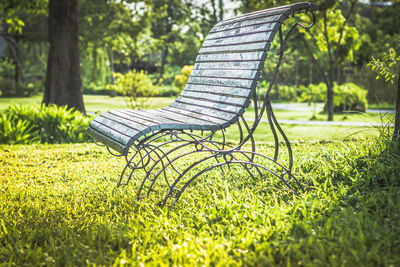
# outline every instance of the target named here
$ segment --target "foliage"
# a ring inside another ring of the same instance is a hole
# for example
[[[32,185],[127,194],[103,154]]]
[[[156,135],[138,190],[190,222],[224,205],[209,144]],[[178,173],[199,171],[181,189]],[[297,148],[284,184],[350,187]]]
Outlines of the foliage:
[[[190,74],[193,69],[194,66],[192,65],[185,65],[182,69],[180,75],[176,75],[174,81],[175,86],[181,91],[183,90],[186,85],[189,78]]]
[[[21,34],[25,26],[25,22],[20,18],[21,12],[38,14],[42,14],[46,13],[47,9],[48,0],[24,0],[20,1],[8,0],[3,0],[0,4],[0,18],[2,23],[0,23],[0,31],[3,31],[2,27],[5,27],[7,29],[6,32],[20,33]]]
[[[14,71],[14,65],[10,59],[5,59],[0,61],[0,96],[2,97],[17,96],[21,97],[22,96],[28,96],[36,94],[41,91],[42,91],[43,87],[42,81],[34,78],[36,77],[26,77],[25,82],[21,82],[16,84],[15,80],[13,79]]]
[[[305,102],[309,104],[319,102],[325,102],[326,100],[326,86],[323,82],[319,84],[310,84],[307,86],[300,86],[299,91],[300,93],[299,102]]]
[[[393,138],[397,140],[400,135],[400,67],[399,69],[400,63],[400,56],[396,57],[396,53],[394,49],[389,49],[389,51],[384,57],[382,61],[373,57],[369,64],[373,69],[379,73],[376,78],[384,77],[386,82],[390,80],[393,84],[393,81],[397,75],[397,79],[398,78],[397,82],[396,99],[395,126],[394,131]]]
[[[107,85],[98,85],[92,82],[92,83],[89,84],[83,87],[83,92],[84,94],[101,95],[105,95],[114,96],[118,93],[115,90],[107,88]]]
[[[12,105],[1,112],[0,127],[0,142],[10,144],[28,144],[40,142],[41,143],[67,143],[86,142],[90,140],[89,136],[85,133],[91,118],[81,114],[80,112],[64,107],[58,107],[53,105],[49,106],[22,106]]]
[[[156,86],[156,87],[154,91],[154,97],[176,97],[181,91],[181,90],[174,86],[170,85],[169,86],[164,85]]]
[[[199,181],[189,194],[185,194],[174,210],[160,210],[151,196],[140,201],[135,201],[136,189],[132,184],[116,189],[115,185],[122,166],[122,159],[112,157],[93,144],[68,145],[0,146],[1,173],[0,178],[0,264],[5,265],[65,265],[69,266],[94,265],[136,265],[165,266],[169,265],[210,266],[290,266],[303,265],[307,266],[336,265],[367,266],[372,264],[382,266],[398,266],[400,262],[400,246],[398,240],[400,233],[400,192],[399,188],[400,158],[374,139],[368,142],[311,143],[294,145],[296,173],[301,181],[309,185],[309,191],[295,195],[283,189],[268,190],[255,182],[244,183],[247,171],[233,168],[224,173],[216,172]],[[273,153],[272,147],[259,145],[261,153]]]
[[[0,61],[0,96],[6,96],[13,95],[12,93],[15,89],[15,85],[13,79],[12,81],[13,76],[14,64],[10,61],[12,60],[5,59]]]
[[[109,84],[107,88],[112,89],[119,93],[123,96],[127,106],[132,109],[139,108],[143,108],[149,104],[150,97],[154,95],[153,89],[153,85],[151,81],[143,70],[138,71],[134,69],[124,74],[118,73],[114,73],[116,80],[115,85]]]
[[[272,100],[285,101],[296,101],[297,97],[297,90],[295,86],[281,85],[275,85],[275,89],[276,90],[272,89],[271,98]],[[269,86],[269,82],[263,81],[261,81],[259,85],[260,85],[260,88],[258,88],[258,93],[260,97],[260,101],[264,99],[267,92]]]
[[[345,62],[351,62],[354,57],[354,52],[358,50],[361,44],[358,31],[355,27],[349,25],[349,20],[354,12],[357,1],[350,1],[345,15],[342,14],[342,10],[338,6],[337,2],[331,7],[326,9],[324,8],[318,13],[321,18],[321,23],[318,23],[308,31],[301,28],[299,29],[300,35],[305,45],[308,54],[311,60],[317,67],[327,87],[327,106],[328,120],[333,120],[334,104],[334,83],[337,79],[334,74],[343,67]],[[304,14],[301,18],[305,21],[312,20]]]
[[[396,57],[396,52],[393,48],[389,49],[388,53],[384,55],[383,59],[376,59],[374,56],[368,64],[368,66],[371,66],[372,70],[378,73],[376,79],[382,78],[383,77],[386,82],[390,81],[392,84],[394,80],[398,74],[398,69],[396,72],[396,66],[397,68],[400,64],[400,55]]]
[[[38,140],[37,136],[33,134],[34,132],[33,127],[30,122],[19,119],[11,114],[4,113],[0,113],[0,144],[27,144],[32,143]]]
[[[336,83],[334,91],[335,95],[334,102],[334,106],[335,112],[352,111],[358,111],[365,112],[367,108],[367,100],[366,98],[368,91],[352,83],[346,83],[338,86]]]

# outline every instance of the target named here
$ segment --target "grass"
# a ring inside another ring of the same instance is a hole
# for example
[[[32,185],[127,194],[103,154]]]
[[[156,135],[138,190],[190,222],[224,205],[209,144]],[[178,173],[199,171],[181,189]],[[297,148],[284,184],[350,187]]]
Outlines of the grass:
[[[101,95],[84,95],[84,100],[86,111],[90,113],[104,112],[113,109],[120,109],[126,107],[123,97],[113,97]],[[11,104],[18,104],[22,105],[29,104],[27,105],[33,104],[40,105],[42,100],[42,96],[31,96],[33,97],[9,98],[0,98],[0,110],[4,109]],[[165,106],[171,103],[175,98],[159,97],[155,97],[151,99],[150,108],[160,108]]]
[[[103,112],[113,109],[118,109],[125,108],[125,103],[122,97],[114,97],[98,95],[84,95],[84,99],[86,111],[90,113]],[[316,116],[318,120],[326,120],[328,115],[319,113],[322,111],[323,105],[321,104],[317,104],[313,106],[309,106],[303,103],[297,103],[294,107],[303,108],[312,108],[309,110],[298,110],[294,111],[288,110],[281,110],[277,109],[274,111],[278,119],[297,120],[310,120],[311,117]],[[348,113],[335,114],[334,121],[345,121],[368,122],[381,122],[386,123],[393,120],[395,114],[388,114],[370,113],[366,114],[349,112],[351,113]],[[4,109],[11,104],[19,104],[23,105],[28,104],[40,104],[43,96],[32,96],[34,97],[12,98],[0,98],[0,110]],[[174,101],[175,97],[170,98],[166,97],[155,97],[151,99],[149,108],[153,109],[165,107]],[[250,112],[246,113],[246,116],[253,117],[253,108],[249,108]]]
[[[159,209],[153,195],[139,202],[135,200],[137,187],[134,182],[125,187],[116,188],[117,177],[123,166],[123,159],[110,156],[102,149],[92,144],[60,145],[0,145],[0,266],[63,265],[69,266],[126,264],[156,266],[178,265],[249,266],[295,265],[314,266],[377,266],[400,266],[400,156],[379,141],[360,141],[295,144],[293,148],[295,157],[295,174],[310,188],[307,192],[295,195],[282,188],[267,191],[268,181],[255,183],[247,180],[245,172],[239,168],[232,168],[224,174],[216,171],[202,177],[194,187],[189,187],[174,209]],[[265,153],[271,155],[272,147],[266,144],[257,147]]]

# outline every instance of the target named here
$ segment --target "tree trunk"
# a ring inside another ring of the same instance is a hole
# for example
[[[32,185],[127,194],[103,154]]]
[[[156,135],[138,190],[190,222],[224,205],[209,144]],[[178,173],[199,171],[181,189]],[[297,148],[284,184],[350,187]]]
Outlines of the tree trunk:
[[[327,105],[328,121],[332,121],[333,119],[334,110],[333,99],[333,94],[334,96],[333,89],[333,82],[332,84],[331,82],[326,84],[327,86]]]
[[[215,0],[211,0],[211,3],[213,11],[213,17],[212,15],[213,20],[213,24],[216,24],[218,21],[217,14],[217,10]]]
[[[43,100],[44,105],[55,104],[59,106],[67,106],[85,113],[82,91],[82,83],[80,73],[79,48],[78,45],[78,19],[77,0],[60,1],[58,0],[49,0],[48,31],[49,45],[49,49],[45,89]]]
[[[169,52],[169,49],[167,45],[165,45],[165,49],[162,54],[162,59],[160,69],[160,73],[159,78],[157,82],[158,83],[162,80],[164,73],[164,69],[166,64],[166,60]]]
[[[219,12],[220,10],[219,15],[219,19],[221,22],[224,18],[224,5],[223,0],[219,0]]]
[[[395,122],[395,127],[394,131],[393,138],[398,138],[400,135],[400,72],[399,72],[397,84],[397,92],[396,105]]]
[[[110,73],[111,77],[110,76],[111,80],[111,84],[114,84],[115,82],[114,76],[113,73],[115,72],[114,65],[114,58],[112,49],[109,47],[107,47],[107,54],[108,54],[110,70],[111,74]]]

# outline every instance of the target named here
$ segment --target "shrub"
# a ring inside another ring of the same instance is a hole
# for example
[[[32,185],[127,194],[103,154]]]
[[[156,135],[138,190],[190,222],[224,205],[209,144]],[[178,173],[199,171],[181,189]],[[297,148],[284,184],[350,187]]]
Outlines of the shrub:
[[[173,86],[169,85],[162,85],[160,86],[156,86],[155,90],[154,91],[154,96],[161,97],[170,97],[179,95],[180,91],[181,90]]]
[[[352,83],[347,83],[340,85],[335,84],[334,91],[334,112],[353,111],[358,111],[365,112],[367,107],[367,100],[366,98],[368,91]]]
[[[83,86],[83,93],[86,94],[101,95],[116,96],[117,92],[115,90],[111,89],[107,89],[107,86],[105,85],[99,85],[92,82],[87,85]]]
[[[192,65],[185,65],[182,69],[180,75],[176,75],[175,78],[174,83],[177,88],[181,91],[183,90],[186,85],[191,72],[192,71],[194,66]]]
[[[139,71],[134,69],[124,74],[118,73],[114,73],[115,79],[116,77],[115,85],[109,84],[106,88],[114,90],[123,96],[127,106],[133,109],[138,108],[142,108],[146,107],[149,103],[149,98],[154,95],[153,89],[153,85],[151,81],[143,70]]]
[[[325,102],[326,98],[326,85],[323,83],[321,83],[317,85],[315,84],[310,84],[307,86],[300,86],[299,88],[299,92],[300,96],[298,100],[300,102],[305,102],[309,104],[317,102]]]
[[[85,116],[81,113],[65,107],[59,107],[54,105],[48,106],[22,106],[12,105],[2,112],[0,118],[0,143],[17,144],[28,144],[37,142],[46,143],[70,143],[87,142],[91,138],[86,134],[86,130],[92,117]]]
[[[278,85],[278,89],[276,92],[276,87],[274,86],[271,91],[270,93],[271,95],[271,99],[275,100],[286,101],[296,101],[297,96],[296,94],[296,90],[295,86],[282,85]],[[265,81],[261,81],[263,82],[260,82],[259,95],[260,100],[263,100],[265,96],[269,86],[269,83]]]
[[[38,137],[34,133],[33,128],[30,122],[18,119],[10,114],[0,114],[0,144],[28,144],[37,141]]]

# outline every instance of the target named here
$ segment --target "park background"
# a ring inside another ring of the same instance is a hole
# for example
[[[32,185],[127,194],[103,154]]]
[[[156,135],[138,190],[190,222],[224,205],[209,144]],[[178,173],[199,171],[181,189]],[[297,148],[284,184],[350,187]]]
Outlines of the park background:
[[[115,185],[122,163],[94,145],[85,130],[95,114],[114,108],[159,108],[172,102],[184,87],[203,40],[218,21],[239,14],[290,3],[286,1],[219,0],[75,1],[18,0],[1,2],[0,7],[0,160],[0,265],[52,264],[61,265],[123,264],[176,265],[291,265],[395,265],[400,263],[399,222],[400,203],[399,190],[400,159],[398,142],[393,137],[400,56],[400,3],[394,2],[342,1],[318,1],[317,24],[309,32],[297,31],[289,41],[277,81],[271,95],[278,119],[294,144],[296,172],[312,190],[298,196],[284,190],[258,191],[245,181],[245,173],[237,170],[224,178],[216,174],[204,179],[198,190],[192,189],[173,211],[158,209],[156,198],[135,202],[135,188],[129,186],[116,190]],[[279,51],[272,46],[258,90],[265,93]],[[273,137],[265,126],[255,134],[261,151],[271,154]],[[66,13],[66,29],[57,28],[62,24],[62,10]],[[237,134],[228,132],[228,139],[237,140]],[[301,16],[302,20],[310,23],[310,16]],[[56,67],[63,61],[65,69]],[[56,39],[65,34],[65,39]]]

